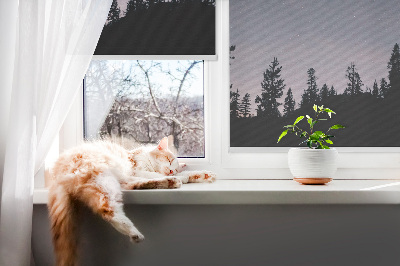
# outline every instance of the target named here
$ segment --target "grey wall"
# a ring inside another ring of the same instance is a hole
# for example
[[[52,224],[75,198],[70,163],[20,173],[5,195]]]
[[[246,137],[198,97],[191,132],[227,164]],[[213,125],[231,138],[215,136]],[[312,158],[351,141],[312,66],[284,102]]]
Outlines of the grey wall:
[[[84,210],[81,216],[80,251],[81,265],[87,266],[116,265],[233,265],[325,265],[364,265],[400,265],[400,206],[388,205],[359,206],[349,205],[282,206],[276,205],[216,205],[210,206],[198,205],[127,205],[126,210],[127,214],[146,237],[142,244],[131,244],[127,238],[121,235],[98,217]],[[33,252],[37,266],[46,265],[53,265],[53,257],[46,206],[35,204],[33,222]]]

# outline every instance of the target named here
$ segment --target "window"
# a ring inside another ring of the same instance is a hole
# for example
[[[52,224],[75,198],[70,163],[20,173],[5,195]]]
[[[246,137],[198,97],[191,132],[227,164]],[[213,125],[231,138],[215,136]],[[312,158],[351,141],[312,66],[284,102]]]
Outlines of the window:
[[[96,48],[93,60],[86,75],[84,89],[84,139],[117,138],[124,146],[133,147],[139,144],[156,144],[162,137],[169,136],[172,150],[175,150],[180,158],[204,158],[206,151],[205,145],[204,96],[204,59],[216,59],[215,40],[215,0],[168,1],[160,0],[114,0]]]
[[[108,138],[113,139],[117,138],[127,146],[135,146],[139,144],[153,144],[166,136],[170,136],[171,149],[176,150],[179,157],[204,157],[203,65],[203,61],[193,60],[178,61],[174,60],[161,61],[147,60],[128,61],[118,60],[93,60],[86,74],[84,89],[84,135],[86,139]]]
[[[153,56],[127,56],[128,61],[124,61],[128,65],[137,63],[136,59],[148,59],[143,61],[147,66],[152,65],[150,59],[158,63],[162,59],[175,60],[179,59],[183,63],[202,59],[201,63],[196,65],[203,75],[201,79],[204,86],[204,158],[183,158],[182,161],[190,164],[191,169],[205,169],[215,171],[221,179],[291,179],[287,164],[287,148],[277,147],[232,147],[230,137],[230,84],[233,83],[233,89],[238,88],[241,93],[241,99],[244,95],[241,90],[230,77],[230,67],[238,67],[240,58],[240,47],[237,43],[234,51],[230,51],[230,24],[230,4],[237,0],[215,0],[216,17],[215,21],[216,37],[215,53],[219,56],[213,60],[195,57],[182,60],[180,56],[164,58],[163,55]],[[388,147],[383,149],[367,147],[351,147],[343,148],[339,147],[339,153],[338,172],[335,178],[366,179],[387,179],[400,178],[400,154],[393,148]],[[75,145],[83,139],[83,98],[77,100],[76,104],[66,120],[60,135],[60,144],[61,150]],[[121,59],[120,57],[110,56],[95,56],[95,60],[106,60]],[[103,61],[111,66],[120,67],[115,63],[123,61]],[[273,59],[265,57],[265,68]],[[260,75],[256,75],[257,85],[261,84]],[[114,134],[118,134],[118,128],[114,127]],[[304,77],[302,81],[306,80],[307,76],[303,73]],[[89,138],[89,127],[86,134]],[[248,57],[249,62],[254,57]],[[242,75],[252,79],[244,73]],[[256,1],[264,3],[268,1]],[[191,82],[195,82],[194,76]],[[154,79],[155,84],[159,82]],[[242,2],[252,2],[254,0]]]

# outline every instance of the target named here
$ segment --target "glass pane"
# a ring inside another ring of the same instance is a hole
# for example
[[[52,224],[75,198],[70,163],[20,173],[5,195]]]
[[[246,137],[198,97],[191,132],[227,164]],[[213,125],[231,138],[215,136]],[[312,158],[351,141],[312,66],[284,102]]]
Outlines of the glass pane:
[[[93,60],[86,74],[84,90],[84,104],[85,138],[89,140],[93,139],[106,138],[119,139],[126,147],[135,146],[139,144],[155,144],[163,137],[168,136],[179,157],[204,157],[204,126],[203,93],[203,61],[185,60],[152,61],[148,60],[132,61]]]
[[[315,124],[313,131],[322,131],[326,133],[330,126],[337,124],[345,125],[346,129],[329,131],[329,135],[335,135],[332,146],[343,147],[400,147],[398,132],[400,128],[400,33],[399,20],[400,6],[398,0],[376,1],[355,0],[351,1],[334,0],[328,1],[309,0],[287,1],[230,0],[230,69],[231,87],[230,146],[235,147],[296,147],[305,139],[290,133],[277,143],[284,126],[293,124],[297,117],[307,115],[315,119],[316,115],[312,104],[323,105],[337,112],[330,119],[326,113],[318,118],[329,119]],[[311,134],[310,127],[305,119],[296,125]]]

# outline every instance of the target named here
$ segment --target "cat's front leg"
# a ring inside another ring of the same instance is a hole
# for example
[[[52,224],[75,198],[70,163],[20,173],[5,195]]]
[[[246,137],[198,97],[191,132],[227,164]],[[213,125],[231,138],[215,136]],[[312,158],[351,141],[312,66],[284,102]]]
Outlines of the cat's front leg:
[[[177,173],[179,173],[183,172],[187,165],[185,164],[187,163],[179,163],[179,166],[177,170]]]
[[[175,176],[181,179],[182,183],[211,183],[216,181],[216,174],[210,171],[184,171]]]
[[[161,178],[152,178],[154,179],[139,177],[131,177],[131,179],[121,184],[121,188],[129,190],[142,189],[172,189],[181,187],[182,183],[182,181],[178,178],[174,176],[164,176]]]
[[[150,179],[158,179],[163,178],[166,176],[162,174],[157,172],[152,172],[139,170],[135,170],[133,174],[134,177],[138,177]]]

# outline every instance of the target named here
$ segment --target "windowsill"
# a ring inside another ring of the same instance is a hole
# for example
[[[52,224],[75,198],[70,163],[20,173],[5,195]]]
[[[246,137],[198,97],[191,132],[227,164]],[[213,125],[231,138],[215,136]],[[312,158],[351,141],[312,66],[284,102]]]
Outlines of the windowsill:
[[[184,185],[179,189],[169,189],[124,191],[124,202],[128,204],[243,204],[400,204],[400,180],[334,180],[326,185],[319,186],[301,185],[292,180],[219,180],[212,184],[188,184]],[[33,197],[34,204],[47,204],[48,193],[48,189],[35,189]]]

